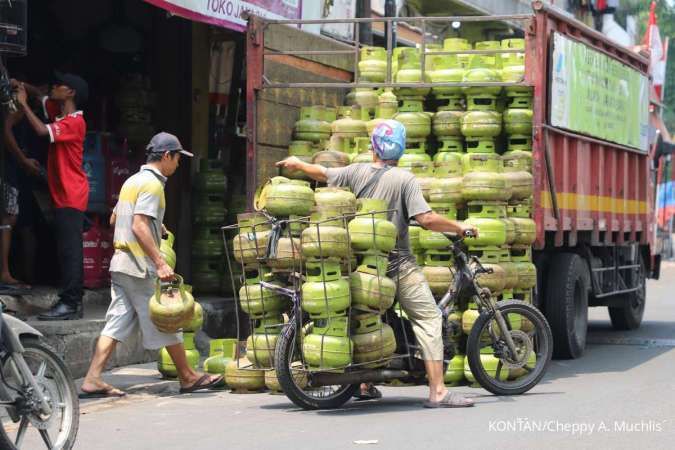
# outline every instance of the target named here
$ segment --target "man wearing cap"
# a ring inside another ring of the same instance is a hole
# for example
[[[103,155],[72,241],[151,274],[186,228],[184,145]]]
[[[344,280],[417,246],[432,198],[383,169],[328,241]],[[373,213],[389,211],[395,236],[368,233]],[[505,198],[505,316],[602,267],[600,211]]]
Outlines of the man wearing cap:
[[[81,388],[80,398],[124,396],[123,392],[104,382],[101,375],[118,342],[125,340],[139,328],[145,349],[156,350],[165,346],[176,367],[182,392],[191,392],[212,387],[222,381],[222,377],[199,374],[192,369],[187,361],[181,333],[161,333],[150,320],[147,302],[154,293],[158,278],[163,281],[174,280],[174,271],[163,258],[159,249],[163,228],[165,205],[164,187],[168,177],[176,171],[181,155],[192,157],[192,153],[185,151],[176,136],[163,132],[153,137],[147,147],[147,161],[138,172],[126,180],[121,189],[111,220],[114,225],[114,244],[115,252],[110,264],[112,301],[106,315],[106,324],[99,337],[90,367]]]
[[[87,207],[89,192],[88,179],[82,167],[84,142],[86,131],[86,125],[81,108],[86,102],[88,97],[88,83],[77,75],[57,73],[56,80],[51,89],[49,97],[43,97],[45,113],[51,123],[45,124],[35,114],[28,105],[27,99],[28,95],[39,97],[39,92],[36,88],[23,83],[14,82],[17,88],[17,99],[31,126],[38,135],[49,138],[50,144],[48,155],[47,172],[48,185],[54,206],[54,219],[58,258],[58,265],[61,271],[61,289],[58,303],[49,311],[39,316],[39,320],[66,320],[82,318],[83,276],[83,242],[82,237],[85,211]]]
[[[447,390],[444,384],[442,328],[442,316],[424,276],[411,253],[408,240],[408,223],[413,219],[426,229],[439,232],[462,233],[467,230],[477,233],[474,228],[446,218],[433,212],[423,197],[421,188],[413,173],[395,167],[404,152],[406,136],[404,125],[394,120],[385,120],[374,129],[371,139],[373,163],[354,164],[340,168],[328,168],[318,165],[306,163],[295,157],[290,157],[277,163],[277,166],[304,172],[316,181],[327,182],[329,186],[349,187],[357,198],[374,198],[386,200],[391,211],[388,218],[397,226],[398,232],[397,244],[389,263],[388,275],[398,281],[397,298],[410,320],[424,361],[430,388],[429,397],[424,406],[428,408],[473,406],[473,401]],[[364,390],[374,390],[372,386],[362,386],[362,395],[368,395]],[[380,393],[375,390],[370,395],[375,396]]]

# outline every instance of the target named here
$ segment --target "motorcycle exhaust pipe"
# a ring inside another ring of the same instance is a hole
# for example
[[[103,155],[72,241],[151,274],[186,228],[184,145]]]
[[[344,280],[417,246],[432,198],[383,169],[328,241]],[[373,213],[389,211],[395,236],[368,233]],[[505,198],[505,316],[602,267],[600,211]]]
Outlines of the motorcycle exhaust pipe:
[[[351,384],[358,384],[370,382],[383,382],[395,379],[406,378],[410,376],[409,371],[399,370],[380,369],[382,370],[365,370],[342,373],[317,373],[312,376],[310,384],[314,387]]]

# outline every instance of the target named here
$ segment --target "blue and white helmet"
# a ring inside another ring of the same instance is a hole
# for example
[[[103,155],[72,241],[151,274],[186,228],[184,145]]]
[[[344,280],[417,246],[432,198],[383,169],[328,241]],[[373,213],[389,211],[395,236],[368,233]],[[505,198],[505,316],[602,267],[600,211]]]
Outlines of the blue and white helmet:
[[[371,139],[372,149],[380,160],[399,160],[404,153],[406,141],[406,131],[403,124],[395,120],[385,120],[376,126],[373,131]]]

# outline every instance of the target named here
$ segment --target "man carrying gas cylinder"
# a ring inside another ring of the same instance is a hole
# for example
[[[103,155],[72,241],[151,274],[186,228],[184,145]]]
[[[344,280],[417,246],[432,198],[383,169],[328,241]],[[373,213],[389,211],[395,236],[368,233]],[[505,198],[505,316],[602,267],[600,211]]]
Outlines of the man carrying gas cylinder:
[[[112,300],[106,315],[106,324],[98,340],[90,367],[82,385],[80,398],[121,397],[126,393],[104,382],[101,375],[118,342],[126,339],[140,327],[144,348],[152,350],[166,348],[176,368],[182,394],[215,387],[222,382],[223,376],[212,376],[195,372],[188,363],[180,333],[165,333],[158,330],[150,320],[148,304],[155,291],[157,280],[170,281],[175,277],[174,272],[161,255],[160,248],[165,208],[164,186],[167,180],[177,169],[182,154],[192,158],[193,154],[184,150],[176,136],[162,132],[153,137],[147,147],[147,163],[141,167],[140,171],[126,180],[121,189],[118,202],[111,217],[111,223],[114,227],[114,242],[115,252],[110,264]]]
[[[423,274],[410,250],[408,239],[408,222],[414,219],[427,230],[462,234],[468,230],[477,235],[477,229],[446,218],[433,212],[423,197],[421,187],[413,174],[396,167],[405,149],[406,134],[404,126],[395,120],[385,120],[373,130],[371,141],[374,163],[353,164],[342,168],[326,168],[320,165],[306,163],[295,157],[290,157],[277,163],[278,167],[302,171],[316,181],[325,182],[330,186],[347,187],[359,198],[375,198],[387,201],[390,212],[388,219],[396,225],[399,233],[396,247],[389,262],[388,275],[398,281],[397,296],[399,302],[411,321],[416,338],[421,350],[429,382],[429,395],[423,406],[429,408],[473,406],[473,401],[458,394],[448,391],[444,384],[442,326],[442,315]],[[361,395],[380,396],[379,392],[371,385],[361,385]]]

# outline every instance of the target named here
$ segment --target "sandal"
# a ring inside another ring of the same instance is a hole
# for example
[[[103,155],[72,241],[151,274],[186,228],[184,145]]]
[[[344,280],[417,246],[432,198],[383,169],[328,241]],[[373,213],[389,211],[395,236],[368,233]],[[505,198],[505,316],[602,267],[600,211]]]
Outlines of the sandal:
[[[359,389],[355,395],[354,393],[354,398],[358,401],[373,400],[382,398],[382,394],[373,384],[369,384],[366,390]]]
[[[188,387],[182,387],[179,389],[179,393],[182,394],[190,393],[198,391],[211,389],[218,386],[223,380],[223,376],[218,376],[213,380],[209,382],[208,381],[211,376],[210,374],[204,374],[192,385]]]
[[[127,395],[127,393],[113,387],[108,387],[110,388],[106,388],[93,391],[86,391],[82,390],[78,395],[78,399],[90,399],[113,398],[119,398],[123,397]]]
[[[474,402],[470,399],[462,396],[458,394],[448,391],[441,401],[435,402],[429,401],[425,401],[423,405],[426,408],[455,408],[470,407],[474,406]]]

